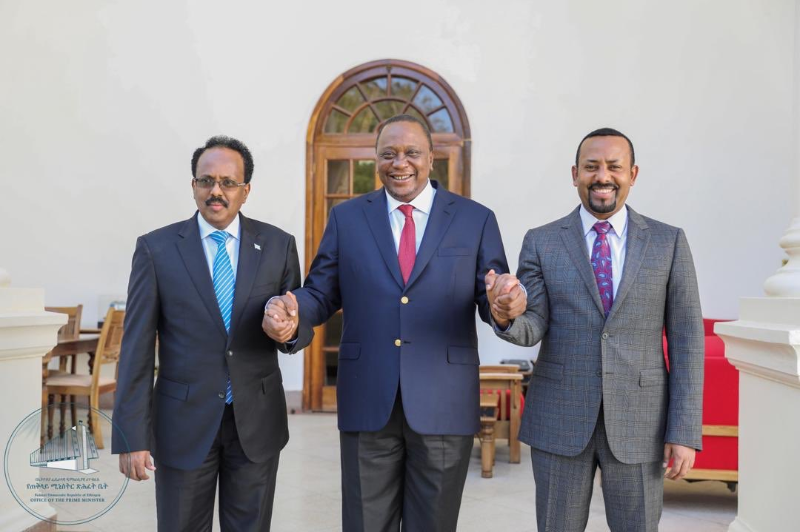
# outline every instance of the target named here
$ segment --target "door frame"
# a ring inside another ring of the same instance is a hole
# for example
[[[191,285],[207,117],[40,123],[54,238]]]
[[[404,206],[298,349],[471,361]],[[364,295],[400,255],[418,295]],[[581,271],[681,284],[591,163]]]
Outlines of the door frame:
[[[383,72],[411,75],[430,87],[449,110],[453,124],[454,133],[432,133],[435,158],[449,159],[448,170],[449,187],[467,198],[471,195],[471,131],[465,110],[454,90],[441,76],[426,67],[403,60],[386,59],[366,63],[353,68],[337,77],[326,89],[319,99],[310,118],[306,138],[306,203],[304,253],[305,272],[307,276],[323,232],[326,206],[324,199],[324,179],[318,178],[323,163],[317,151],[337,151],[337,147],[349,149],[360,148],[369,148],[374,150],[375,134],[353,134],[341,135],[324,133],[323,122],[345,85],[370,79]],[[324,339],[318,327],[313,341],[304,351],[304,369],[302,399],[303,411],[335,410],[335,396],[331,399],[331,386],[324,386],[324,355],[322,351]],[[312,356],[315,352],[322,353],[322,365]],[[333,408],[323,406],[330,405],[333,399]]]

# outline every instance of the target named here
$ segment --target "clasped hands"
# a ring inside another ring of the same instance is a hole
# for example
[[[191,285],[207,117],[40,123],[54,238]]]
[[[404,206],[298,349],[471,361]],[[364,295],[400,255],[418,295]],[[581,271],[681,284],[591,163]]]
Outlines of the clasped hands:
[[[527,304],[526,294],[516,276],[509,273],[498,275],[492,268],[485,277],[486,291],[492,316],[498,328],[505,330],[511,321],[525,312]]]
[[[265,309],[262,324],[262,328],[267,335],[275,341],[279,343],[286,343],[296,338],[299,321],[299,315],[297,299],[291,291],[287,291],[286,295],[272,297],[268,302]]]

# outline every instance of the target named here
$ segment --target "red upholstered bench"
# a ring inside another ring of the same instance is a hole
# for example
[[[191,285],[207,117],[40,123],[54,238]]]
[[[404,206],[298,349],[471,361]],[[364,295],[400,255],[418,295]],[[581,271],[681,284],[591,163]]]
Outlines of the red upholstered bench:
[[[738,403],[739,399],[738,372],[724,356],[724,342],[713,332],[714,324],[722,320],[704,319],[705,339],[705,373],[703,399],[703,450],[697,454],[694,468],[687,476],[687,480],[718,480],[728,483],[728,487],[733,490],[738,479]],[[667,342],[664,337],[664,353],[669,368]]]

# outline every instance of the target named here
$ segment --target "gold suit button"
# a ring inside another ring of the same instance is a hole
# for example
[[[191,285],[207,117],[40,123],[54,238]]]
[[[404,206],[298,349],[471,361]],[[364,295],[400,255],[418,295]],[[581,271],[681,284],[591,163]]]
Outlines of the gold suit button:
[[[394,343],[396,345],[394,346],[400,347],[402,343],[400,339],[396,339]]]
[[[404,296],[401,299],[401,303],[403,304],[407,304],[409,301],[408,297]]]

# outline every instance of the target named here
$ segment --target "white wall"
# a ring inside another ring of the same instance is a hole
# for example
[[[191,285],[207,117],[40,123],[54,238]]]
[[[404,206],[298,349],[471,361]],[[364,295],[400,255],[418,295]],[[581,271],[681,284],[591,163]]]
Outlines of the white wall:
[[[394,5],[358,0],[325,3],[172,1],[162,2],[3,0],[0,6],[0,169],[4,195],[0,217],[6,233],[0,259],[16,286],[44,286],[50,305],[85,304],[84,323],[96,322],[98,296],[125,293],[135,236],[193,214],[189,163],[192,150],[213,134],[224,133],[244,139],[254,153],[256,168],[246,214],[281,226],[303,241],[305,202],[305,135],[310,115],[321,93],[336,76],[359,63],[382,58],[409,59],[439,72],[453,87],[465,105],[473,131],[472,197],[496,210],[513,269],[525,230],[564,215],[579,202],[569,172],[577,142],[589,130],[608,125],[625,131],[634,141],[641,172],[628,201],[639,212],[686,229],[698,270],[705,316],[736,318],[739,297],[760,295],[762,281],[778,267],[783,253],[776,243],[791,217],[794,3],[790,0],[733,0],[505,2],[426,0]],[[481,335],[483,360],[529,356],[531,352],[500,343],[485,327]],[[302,388],[302,357],[282,358],[286,389]]]

